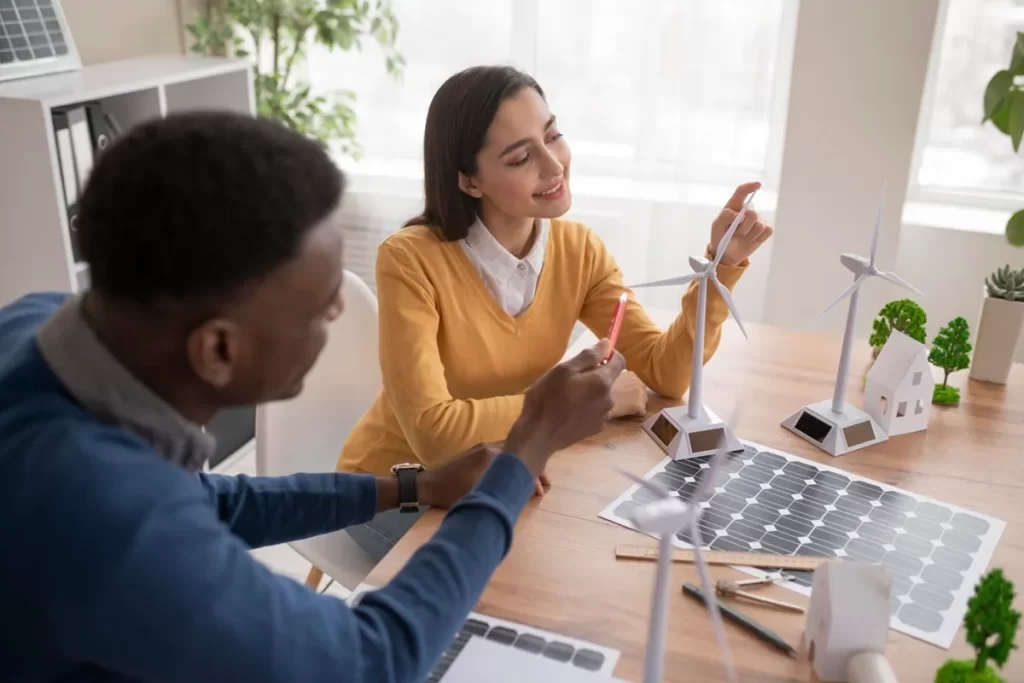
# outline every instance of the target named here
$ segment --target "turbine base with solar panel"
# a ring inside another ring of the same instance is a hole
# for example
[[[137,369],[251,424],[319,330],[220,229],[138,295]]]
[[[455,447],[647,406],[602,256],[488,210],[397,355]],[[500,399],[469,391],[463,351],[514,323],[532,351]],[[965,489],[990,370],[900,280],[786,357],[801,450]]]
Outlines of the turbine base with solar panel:
[[[1004,521],[906,491],[750,441],[743,441],[743,451],[723,456],[722,477],[714,477],[710,456],[678,461],[666,458],[642,478],[687,503],[701,491],[706,476],[716,482],[707,499],[698,497],[696,505],[702,509],[694,531],[686,527],[670,540],[673,546],[690,550],[696,536],[699,546],[715,551],[753,552],[774,555],[823,557],[885,566],[891,577],[891,628],[943,648],[949,648],[962,622],[975,585],[986,569],[1005,527]],[[637,511],[660,499],[650,486],[633,485],[599,514],[604,519],[639,531]],[[809,597],[813,572],[783,570],[785,588]],[[776,572],[738,566],[743,571],[763,579]]]
[[[630,286],[631,289],[684,285],[694,281],[698,282],[698,297],[692,356],[690,388],[686,406],[667,408],[644,421],[643,429],[670,457],[679,460],[739,451],[743,447],[728,425],[702,403],[702,383],[708,282],[712,284],[725,303],[744,336],[747,335],[728,288],[717,279],[717,267],[731,240],[752,202],[756,191],[751,193],[717,246],[715,258],[711,261],[698,257],[688,258],[693,274]]]
[[[845,401],[859,297],[860,285],[870,277],[877,277],[919,294],[918,290],[894,273],[879,270],[875,265],[885,192],[883,187],[883,200],[879,207],[875,224],[869,258],[851,254],[843,254],[840,258],[842,264],[855,275],[854,282],[824,310],[823,315],[848,297],[849,301],[845,329],[834,391],[832,399],[815,402],[798,410],[783,421],[781,426],[833,456],[840,456],[887,440],[888,436],[884,429],[864,410]]]

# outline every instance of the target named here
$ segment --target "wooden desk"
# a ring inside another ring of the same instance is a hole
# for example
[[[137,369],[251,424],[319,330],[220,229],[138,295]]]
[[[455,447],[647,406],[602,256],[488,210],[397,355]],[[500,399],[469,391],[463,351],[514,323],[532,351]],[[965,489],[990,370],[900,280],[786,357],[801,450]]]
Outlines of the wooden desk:
[[[1019,531],[1024,520],[1024,366],[1016,365],[1006,388],[968,381],[966,370],[955,374],[950,381],[963,389],[959,408],[934,408],[928,431],[900,437],[835,460],[779,426],[785,417],[808,402],[828,398],[832,393],[841,340],[836,336],[749,325],[750,340],[744,340],[732,322],[728,322],[721,346],[705,371],[705,402],[727,419],[741,392],[747,395],[734,427],[738,436],[934,498],[1003,519],[1008,524],[989,566],[1002,568],[1018,589],[1017,609],[1024,611],[1024,542]],[[617,544],[654,544],[653,539],[597,518],[600,511],[630,486],[612,466],[641,475],[665,457],[634,420],[615,422],[596,438],[554,456],[548,468],[553,488],[541,499],[532,499],[519,520],[512,550],[487,587],[478,606],[478,611],[618,648],[623,653],[615,675],[633,681],[640,681],[655,563],[615,559],[614,550]],[[691,565],[673,565],[665,681],[721,681],[720,656],[705,608],[679,591],[683,581],[699,582]],[[728,640],[741,681],[814,681],[806,660],[790,660],[735,625],[727,625]],[[960,634],[949,652],[891,630],[887,654],[902,682],[931,682],[943,660],[973,656]],[[443,514],[434,510],[424,516],[366,579],[372,585],[384,585],[435,530]],[[741,608],[795,644],[800,640],[805,617],[745,604]],[[863,341],[855,347],[849,399],[857,404],[871,351]],[[1024,651],[1014,651],[1002,674],[1006,681],[1024,681]],[[764,593],[793,602],[806,599],[781,587]],[[735,569],[713,568],[714,578],[741,577]],[[651,311],[657,322],[667,326],[675,312]],[[665,404],[655,399],[648,407],[655,411]],[[1024,645],[1024,628],[1017,639]]]

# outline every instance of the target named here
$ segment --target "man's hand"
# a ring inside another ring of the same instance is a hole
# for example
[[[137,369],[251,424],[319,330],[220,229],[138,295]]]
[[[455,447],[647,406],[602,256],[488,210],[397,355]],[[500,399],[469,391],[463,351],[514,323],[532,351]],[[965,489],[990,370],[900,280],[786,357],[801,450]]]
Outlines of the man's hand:
[[[497,455],[503,450],[500,444],[478,444],[448,461],[438,468],[423,471],[418,477],[417,488],[421,505],[444,509],[450,508],[472,489]],[[550,482],[545,472],[535,479],[535,494],[542,497]]]
[[[752,204],[746,212],[742,223],[738,226],[719,263],[730,266],[742,263],[773,235],[773,228],[760,220]],[[742,209],[747,197],[761,186],[758,181],[739,185],[712,224],[710,247],[711,256],[714,257],[719,243],[736,216]]]
[[[505,442],[505,450],[521,458],[535,477],[540,477],[551,454],[600,432],[608,421],[613,407],[612,386],[626,364],[623,357],[616,351],[607,364],[601,364],[609,349],[609,340],[601,340],[598,345],[557,366],[544,375],[526,392],[522,414],[513,426]]]
[[[421,505],[447,509],[453,505],[473,488],[500,450],[496,444],[479,444],[447,461],[439,467],[421,472],[418,477],[417,488]]]

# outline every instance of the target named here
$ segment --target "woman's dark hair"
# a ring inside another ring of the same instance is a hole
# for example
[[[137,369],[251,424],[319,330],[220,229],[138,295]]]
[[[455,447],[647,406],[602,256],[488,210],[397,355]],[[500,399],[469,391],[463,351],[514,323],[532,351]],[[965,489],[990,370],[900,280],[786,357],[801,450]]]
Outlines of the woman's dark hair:
[[[457,174],[474,175],[477,171],[476,158],[484,144],[487,132],[501,104],[526,88],[532,88],[543,98],[543,90],[531,76],[510,66],[477,66],[462,71],[450,77],[436,92],[428,109],[424,138],[424,174],[425,208],[420,215],[408,221],[404,226],[427,225],[435,229],[444,241],[455,241],[465,238],[477,216],[479,201],[461,191]]]

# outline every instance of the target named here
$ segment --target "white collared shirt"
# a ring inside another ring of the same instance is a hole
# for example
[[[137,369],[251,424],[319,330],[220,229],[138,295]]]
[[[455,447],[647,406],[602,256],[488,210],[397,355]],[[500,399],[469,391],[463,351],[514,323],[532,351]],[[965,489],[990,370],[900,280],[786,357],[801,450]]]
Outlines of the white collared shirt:
[[[461,246],[476,268],[487,287],[501,308],[512,317],[517,317],[529,307],[535,295],[543,264],[549,229],[549,221],[541,218],[536,221],[537,233],[531,250],[523,259],[519,259],[504,248],[486,228],[478,217],[470,228],[467,237],[461,241]]]

